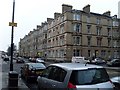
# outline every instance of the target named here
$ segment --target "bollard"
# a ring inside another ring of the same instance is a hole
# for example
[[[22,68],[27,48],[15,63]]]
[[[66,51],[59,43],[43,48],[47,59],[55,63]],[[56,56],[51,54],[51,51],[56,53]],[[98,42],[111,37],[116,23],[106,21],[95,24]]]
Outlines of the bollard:
[[[18,87],[18,73],[15,71],[10,71],[9,74],[9,87]]]

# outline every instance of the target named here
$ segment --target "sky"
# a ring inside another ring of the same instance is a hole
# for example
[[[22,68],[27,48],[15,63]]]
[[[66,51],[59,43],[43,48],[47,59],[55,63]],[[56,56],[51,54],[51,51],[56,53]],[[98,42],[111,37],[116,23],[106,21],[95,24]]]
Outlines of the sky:
[[[56,12],[61,13],[62,11],[62,4],[66,4],[74,6],[73,7],[73,9],[82,10],[84,6],[90,4],[90,11],[96,13],[102,14],[107,11],[111,11],[111,16],[116,15],[118,15],[118,3],[120,0],[15,0],[15,11],[14,16],[15,14],[14,21],[16,24],[17,22],[17,27],[14,27],[14,36],[13,41],[14,43],[17,47],[18,49],[18,44],[20,40],[20,38],[24,38],[24,36],[28,34],[31,30],[32,32],[34,28],[35,30],[37,25],[41,25],[41,23],[46,21],[48,17],[49,18],[54,18],[54,13]],[[11,32],[12,28],[13,27],[9,26],[9,22],[12,22],[12,18],[13,4],[13,0],[0,0],[0,51],[7,51],[7,49],[11,44]]]

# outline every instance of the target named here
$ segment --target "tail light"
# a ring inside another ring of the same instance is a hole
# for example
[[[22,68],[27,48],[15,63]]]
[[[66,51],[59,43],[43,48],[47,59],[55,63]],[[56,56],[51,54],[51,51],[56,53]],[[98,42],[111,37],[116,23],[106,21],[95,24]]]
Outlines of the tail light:
[[[69,81],[67,88],[76,88],[76,85],[74,85],[70,82]]]

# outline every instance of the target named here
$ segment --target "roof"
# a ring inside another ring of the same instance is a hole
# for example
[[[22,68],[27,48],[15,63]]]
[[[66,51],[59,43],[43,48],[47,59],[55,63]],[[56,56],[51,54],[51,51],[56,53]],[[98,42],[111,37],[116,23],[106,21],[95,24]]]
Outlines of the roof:
[[[54,64],[50,64],[52,65],[60,67],[64,69],[71,70],[81,70],[91,68],[104,68],[101,66],[89,64],[84,65],[86,64],[77,63],[56,63]]]

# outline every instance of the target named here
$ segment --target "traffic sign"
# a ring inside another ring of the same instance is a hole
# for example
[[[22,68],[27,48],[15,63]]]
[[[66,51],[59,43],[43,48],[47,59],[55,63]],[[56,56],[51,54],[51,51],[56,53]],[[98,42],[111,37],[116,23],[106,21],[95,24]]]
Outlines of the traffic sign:
[[[17,23],[9,22],[9,26],[13,26],[17,27]]]

